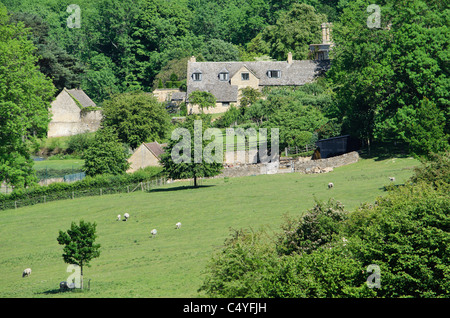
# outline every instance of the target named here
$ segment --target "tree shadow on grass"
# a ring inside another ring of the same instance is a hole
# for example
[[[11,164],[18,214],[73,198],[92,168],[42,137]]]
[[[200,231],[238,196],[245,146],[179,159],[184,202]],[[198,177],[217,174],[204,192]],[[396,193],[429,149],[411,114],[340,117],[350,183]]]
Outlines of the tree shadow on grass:
[[[56,288],[54,289],[41,292],[40,292],[37,294],[51,295],[67,293],[73,292],[70,290],[62,290],[58,288]]]
[[[155,192],[163,192],[176,191],[192,189],[197,189],[204,188],[213,187],[216,185],[200,185],[196,187],[194,186],[182,186],[167,188],[159,188],[147,190],[148,193]]]
[[[405,144],[383,143],[376,143],[371,146],[369,151],[367,145],[359,151],[361,158],[366,159],[373,159],[376,161],[380,161],[388,159],[397,158],[407,158],[412,156],[409,153]]]

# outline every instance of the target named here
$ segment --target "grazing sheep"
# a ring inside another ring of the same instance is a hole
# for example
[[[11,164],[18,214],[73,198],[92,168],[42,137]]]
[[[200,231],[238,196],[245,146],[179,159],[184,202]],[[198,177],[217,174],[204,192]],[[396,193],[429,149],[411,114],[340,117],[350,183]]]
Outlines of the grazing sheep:
[[[176,223],[176,229],[180,229],[181,227],[181,222],[177,222],[179,223]]]
[[[329,189],[334,187],[334,184],[330,182],[328,185],[328,187]]]
[[[31,268],[26,268],[23,272],[22,277],[29,276],[31,275]]]
[[[121,220],[121,216],[120,213],[117,217],[117,221],[120,221]]]
[[[124,216],[124,221],[127,221],[128,217],[129,219],[129,214],[127,213],[125,213]]]
[[[395,181],[395,177],[389,177],[389,179],[392,183],[393,182]]]
[[[158,230],[154,229],[151,231],[152,237],[155,237],[157,233],[157,231]]]

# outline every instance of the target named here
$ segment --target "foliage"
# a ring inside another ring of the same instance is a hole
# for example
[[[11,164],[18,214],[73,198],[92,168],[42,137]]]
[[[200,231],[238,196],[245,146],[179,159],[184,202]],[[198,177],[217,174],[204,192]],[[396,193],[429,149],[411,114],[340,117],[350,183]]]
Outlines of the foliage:
[[[338,44],[333,51],[334,63],[328,74],[335,84],[337,106],[344,122],[343,128],[346,132],[368,141],[375,140],[383,141],[391,139],[404,140],[410,143],[412,150],[421,154],[428,151],[442,151],[449,132],[448,120],[449,108],[448,53],[444,48],[448,47],[448,11],[441,2],[416,0],[401,2],[391,0],[383,1],[380,5],[382,16],[380,28],[368,28],[367,23],[368,14],[366,10],[371,1],[360,0],[349,2],[340,19],[333,27],[333,39]],[[428,111],[430,115],[419,120],[420,116]],[[425,131],[433,127],[433,135],[429,135]],[[416,123],[418,127],[411,127],[410,123]]]
[[[21,22],[14,24],[9,22],[9,17],[4,6],[0,3],[0,133],[0,180],[18,187],[24,187],[31,184],[36,180],[32,168],[32,162],[29,153],[28,141],[43,137],[47,132],[50,119],[48,110],[54,94],[54,87],[51,81],[44,76],[36,65],[38,59],[35,55],[36,49],[31,40],[29,40],[30,34]]]
[[[204,132],[210,127],[210,118],[207,120],[200,116],[194,115],[190,115],[183,124],[174,131],[171,139],[165,149],[165,153],[161,155],[160,161],[164,172],[169,178],[179,179],[194,178],[194,187],[197,187],[197,178],[202,177],[212,177],[219,174],[223,168],[223,154],[220,156],[223,145],[222,140],[218,143],[213,139],[210,142]],[[212,134],[211,138],[217,138],[217,135]],[[218,134],[222,137],[222,133],[218,130]],[[209,155],[206,154],[209,148]],[[217,156],[221,157],[216,160]]]
[[[326,21],[326,16],[315,11],[314,7],[302,3],[300,4],[294,4],[289,12],[282,13],[275,25],[267,26],[261,34],[254,40],[263,44],[261,45],[255,43],[251,44],[255,51],[263,55],[267,54],[278,60],[285,60],[287,56],[288,52],[292,52],[294,59],[307,59],[309,55],[309,45],[315,43],[321,43],[321,24]]]
[[[342,225],[348,217],[348,212],[344,210],[343,204],[334,200],[329,200],[327,203],[319,202],[310,210],[301,216],[299,220],[287,219],[282,227],[283,234],[279,236],[277,246],[278,253],[288,255],[295,253],[301,254],[305,253],[309,254],[316,250],[323,245],[329,245],[332,241],[337,240],[335,236],[342,232]]]
[[[420,156],[428,156],[436,152],[443,151],[450,149],[448,141],[450,137],[450,135],[444,133],[445,130],[446,120],[444,113],[439,110],[434,103],[425,98],[416,107],[406,106],[398,110],[396,116],[401,119],[398,120],[398,134],[402,139],[408,143],[411,153]]]
[[[212,39],[204,43],[203,47],[200,49],[200,53],[205,60],[208,61],[218,62],[225,61],[239,61],[239,50],[232,44],[219,39]]]
[[[446,151],[448,152],[438,154],[434,154],[427,160],[423,160],[422,164],[414,168],[414,174],[411,178],[411,181],[415,183],[420,182],[425,182],[434,186],[437,187],[445,185],[450,185],[450,152]]]
[[[63,251],[64,251],[63,255],[64,262],[71,264],[75,264],[81,267],[81,289],[83,289],[83,267],[90,265],[91,260],[100,256],[100,244],[95,244],[95,239],[97,238],[96,231],[96,223],[85,222],[81,220],[78,226],[75,222],[71,222],[71,228],[66,232],[60,231],[57,240],[60,245],[64,245]]]
[[[25,12],[16,12],[11,15],[11,22],[16,23],[22,21],[26,27],[30,29],[32,33],[30,37],[37,49],[35,54],[38,58],[37,65],[39,66],[39,70],[49,78],[51,78],[53,83],[56,88],[58,93],[65,88],[76,88],[80,87],[81,81],[81,76],[85,70],[79,59],[70,54],[64,49],[59,46],[58,43],[51,39],[49,35],[49,25],[40,17],[34,14]]]
[[[205,108],[207,109],[212,108],[216,106],[216,99],[214,95],[208,92],[204,91],[194,91],[189,95],[188,99],[190,103],[194,105],[198,105],[202,112]]]
[[[208,274],[201,288],[208,295],[214,297],[347,297],[383,297],[412,297],[416,298],[445,297],[450,296],[450,255],[449,251],[450,235],[450,200],[447,180],[436,186],[424,183],[424,179],[429,181],[443,178],[440,172],[435,176],[425,176],[413,184],[390,188],[386,196],[377,198],[374,204],[364,204],[353,211],[347,213],[340,202],[332,201],[316,204],[315,208],[302,215],[298,221],[287,219],[275,240],[261,232],[254,233],[236,232],[233,239],[225,242],[224,248],[213,256],[208,267]],[[380,288],[367,286],[370,277],[368,267],[372,263],[380,268]],[[431,165],[442,166],[443,162],[437,160]],[[427,171],[422,167],[421,174]]]
[[[131,163],[127,163],[127,158],[125,150],[122,144],[119,140],[115,131],[109,127],[103,127],[95,133],[95,137],[90,147],[85,150],[82,157],[85,160],[83,169],[89,177],[101,174],[111,174],[113,175],[125,173]]]
[[[138,147],[142,142],[156,141],[161,142],[166,138],[170,125],[170,118],[162,103],[159,103],[154,95],[136,91],[134,92],[118,94],[111,97],[111,99],[105,101],[103,105],[102,117],[102,126],[109,127],[115,130],[120,141],[129,145],[134,149]]]
[[[93,142],[95,135],[95,133],[84,133],[75,135],[69,137],[66,143],[67,143],[67,147],[66,151],[70,154],[82,155],[85,150],[88,149]]]

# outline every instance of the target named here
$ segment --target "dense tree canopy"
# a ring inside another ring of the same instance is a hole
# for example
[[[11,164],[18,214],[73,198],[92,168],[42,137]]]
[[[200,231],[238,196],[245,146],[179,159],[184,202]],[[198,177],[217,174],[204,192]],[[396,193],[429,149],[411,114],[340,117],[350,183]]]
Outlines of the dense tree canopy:
[[[32,170],[32,162],[29,152],[29,142],[36,137],[42,137],[46,135],[50,118],[48,110],[54,94],[55,88],[51,81],[42,74],[37,65],[36,48],[30,39],[31,33],[25,28],[23,23],[11,23],[5,7],[0,3],[0,132],[0,182],[5,181],[17,187],[27,186],[34,181],[35,176]]]
[[[167,136],[170,126],[170,118],[163,104],[158,101],[152,94],[136,91],[134,92],[113,95],[110,100],[105,101],[103,108],[103,117],[102,122],[103,126],[112,128],[117,134],[120,141],[127,144],[134,149],[138,147],[143,142],[150,142],[155,141],[162,142]]]
[[[413,143],[412,151],[420,155],[425,154],[429,151],[443,151],[448,144],[449,124],[448,120],[450,105],[450,87],[448,63],[449,57],[448,47],[450,40],[448,29],[449,10],[441,2],[414,0],[400,2],[396,1],[384,1],[381,10],[382,18],[380,28],[368,28],[367,23],[368,14],[366,10],[371,1],[358,0],[350,3],[333,29],[333,38],[339,44],[335,49],[333,66],[329,73],[336,86],[336,100],[343,119],[345,130],[367,140],[384,140],[395,139]],[[433,127],[433,133],[425,137],[422,130]],[[418,145],[430,137],[428,143],[434,147]],[[427,111],[433,116],[421,116]],[[412,128],[411,123],[416,123],[417,127]]]

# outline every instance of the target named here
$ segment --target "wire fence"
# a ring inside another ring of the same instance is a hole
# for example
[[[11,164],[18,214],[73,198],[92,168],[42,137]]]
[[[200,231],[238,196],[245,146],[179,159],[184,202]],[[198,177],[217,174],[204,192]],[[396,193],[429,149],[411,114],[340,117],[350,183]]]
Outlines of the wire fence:
[[[0,203],[0,210],[16,209],[22,207],[54,201],[71,199],[70,200],[78,198],[92,196],[101,196],[110,194],[131,193],[138,191],[149,191],[154,188],[167,184],[167,179],[163,177],[161,178],[157,178],[152,180],[129,184],[119,185],[108,187],[91,188],[57,192],[44,195],[27,195],[19,200],[8,200]]]

